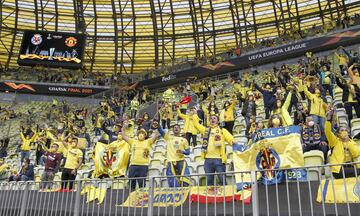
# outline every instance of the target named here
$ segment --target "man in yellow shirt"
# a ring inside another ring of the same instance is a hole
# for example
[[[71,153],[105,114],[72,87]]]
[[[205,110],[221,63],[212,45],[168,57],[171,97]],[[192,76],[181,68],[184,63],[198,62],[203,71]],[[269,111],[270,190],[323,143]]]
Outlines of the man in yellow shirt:
[[[122,137],[130,146],[130,150],[131,154],[130,161],[129,172],[128,177],[134,179],[130,179],[130,185],[132,191],[136,189],[136,181],[140,188],[145,187],[145,178],[147,177],[149,164],[150,160],[150,154],[151,146],[156,140],[159,136],[159,134],[155,134],[153,137],[146,139],[148,133],[143,129],[138,130],[137,135],[137,139],[133,139],[128,137],[125,133],[124,129],[126,126],[125,124],[121,133]]]
[[[80,167],[82,163],[83,153],[79,148],[78,150],[78,139],[75,137],[69,137],[72,135],[67,135],[62,142],[64,146],[67,150],[66,158],[64,168],[62,172],[61,181],[62,179],[61,189],[60,191],[64,192],[71,191],[73,188],[74,181],[76,178],[77,172]],[[71,142],[68,142],[69,138],[71,138]]]
[[[30,128],[25,131],[25,129],[23,129],[20,133],[20,137],[22,141],[22,143],[20,147],[21,153],[21,164],[24,160],[24,158],[30,158],[31,145],[32,145],[36,137],[36,133],[34,133]]]
[[[183,176],[191,175],[190,174],[184,155],[190,155],[190,150],[189,145],[187,140],[180,135],[181,130],[180,125],[177,124],[173,126],[173,131],[174,135],[170,135],[169,133],[164,131],[161,127],[157,128],[160,134],[165,140],[167,144],[167,169],[166,173],[168,177],[168,183],[169,187],[179,187],[188,186],[190,183],[189,179]],[[175,176],[182,176],[180,177],[173,177]]]
[[[226,129],[219,126],[219,118],[215,115],[210,115],[210,126],[207,128],[198,123],[195,123],[195,127],[199,130],[202,135],[205,136],[203,140],[202,152],[202,156],[205,160],[204,165],[205,173],[211,175],[207,175],[207,185],[210,186],[214,185],[214,177],[213,173],[221,173],[226,172],[226,166],[227,158],[226,151],[225,142],[232,145],[234,141],[233,137]],[[226,183],[224,175],[218,175],[220,185],[225,185]]]

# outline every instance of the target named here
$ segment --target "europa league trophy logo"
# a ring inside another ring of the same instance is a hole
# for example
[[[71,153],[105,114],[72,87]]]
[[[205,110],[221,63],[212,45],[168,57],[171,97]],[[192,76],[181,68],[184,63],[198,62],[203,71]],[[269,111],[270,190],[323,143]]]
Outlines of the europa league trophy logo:
[[[50,48],[50,54],[48,60],[53,60],[53,56],[55,49],[56,48]]]

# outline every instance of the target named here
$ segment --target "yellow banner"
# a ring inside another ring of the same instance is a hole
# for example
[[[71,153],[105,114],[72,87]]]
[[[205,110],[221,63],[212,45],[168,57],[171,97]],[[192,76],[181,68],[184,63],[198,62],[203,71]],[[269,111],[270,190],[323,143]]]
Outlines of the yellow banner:
[[[124,141],[115,141],[108,145],[98,142],[95,148],[94,163],[95,167],[94,174],[97,177],[104,175],[108,175],[112,178],[116,177],[125,176],[128,163],[129,159],[129,154],[130,148],[128,144]]]
[[[85,186],[85,188],[81,191],[81,195],[86,195],[86,202],[89,203],[93,201],[98,201],[98,204],[100,204],[104,201],[106,194],[106,188],[97,188],[93,186]]]
[[[320,202],[324,201],[326,203],[335,203],[333,202],[340,203],[360,203],[360,178],[356,179],[357,178],[346,178],[344,182],[344,179],[335,179],[333,180],[329,179],[325,179],[321,181],[321,185],[319,187],[316,201],[320,203]]]
[[[154,207],[168,207],[172,206],[176,207],[182,205],[186,200],[188,196],[190,189],[188,188],[154,188],[154,198],[152,202]],[[138,189],[130,194],[130,195],[125,202],[119,205],[119,206],[126,207],[148,207],[149,197],[149,188],[144,188],[142,189]]]
[[[243,184],[251,182],[251,178],[250,173],[244,173],[250,171],[268,169],[288,168],[303,167],[304,165],[304,160],[301,142],[300,127],[298,126],[288,126],[290,127],[271,128],[258,131],[253,138],[253,143],[251,147],[247,149],[244,149],[236,144],[233,146],[234,168],[235,172],[245,172],[242,174],[236,174],[236,180],[238,189],[242,188]],[[269,179],[276,178],[274,172],[268,171],[264,173]]]
[[[238,201],[242,200],[249,203],[251,198],[251,189],[246,189],[238,191],[236,186],[234,185],[225,185],[227,186],[209,187],[204,186],[196,187],[192,187],[191,190],[191,201],[194,202],[206,203],[223,202],[227,202]]]

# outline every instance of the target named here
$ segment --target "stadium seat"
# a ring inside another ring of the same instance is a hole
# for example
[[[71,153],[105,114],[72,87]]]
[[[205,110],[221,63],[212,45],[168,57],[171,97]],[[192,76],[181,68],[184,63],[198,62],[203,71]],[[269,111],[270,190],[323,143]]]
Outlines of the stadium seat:
[[[201,148],[203,147],[199,146],[195,146],[193,149],[193,150],[192,154],[196,156],[201,155],[202,148],[201,150]]]
[[[197,173],[200,174],[204,174],[205,173],[204,169],[204,165],[198,165],[196,168]]]
[[[165,156],[164,155],[163,151],[154,151],[150,154],[151,156],[151,158],[156,159],[163,160]]]
[[[166,147],[162,145],[155,145],[154,150],[154,151],[158,151],[165,152],[166,151]]]
[[[163,165],[164,164],[160,161],[162,160],[156,159],[152,159],[150,162],[150,168],[161,168]]]
[[[150,168],[148,171],[148,175],[151,176],[161,176],[161,170],[160,170],[157,168]]]
[[[353,125],[351,128],[351,136],[353,137],[360,133],[360,125]]]
[[[194,162],[198,164],[203,163],[204,160],[203,160],[202,156],[199,155],[195,156],[194,161]]]
[[[313,151],[305,152],[304,154],[304,158],[305,166],[312,166],[323,165],[324,163],[324,159],[323,152],[318,150],[311,150]]]

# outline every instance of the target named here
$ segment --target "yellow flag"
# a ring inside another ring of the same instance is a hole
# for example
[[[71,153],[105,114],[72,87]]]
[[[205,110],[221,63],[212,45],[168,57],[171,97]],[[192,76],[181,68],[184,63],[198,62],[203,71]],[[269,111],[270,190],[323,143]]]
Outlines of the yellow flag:
[[[331,180],[333,179],[326,179],[322,180],[318,190],[317,197],[316,201],[319,202],[332,203],[336,202],[337,203],[360,203],[360,179],[359,176],[356,180],[356,178],[337,179]]]
[[[301,128],[298,126],[288,126],[290,127],[271,128],[258,131],[253,137],[252,142],[253,143],[249,148],[236,144],[233,145],[234,169],[237,172],[244,172],[241,174],[236,174],[236,180],[238,188],[239,189],[243,188],[244,184],[250,183],[251,181],[250,171],[267,169],[292,168],[304,167],[304,160],[301,142],[301,133],[300,135]],[[277,178],[277,173],[272,171],[263,171],[264,175],[271,180]]]
[[[109,175],[111,178],[123,176],[125,175],[129,159],[129,154],[130,148],[128,144],[124,141],[115,141],[108,145],[98,142],[95,148],[94,163],[95,167],[94,173],[96,177],[103,175]]]
[[[88,185],[81,191],[81,195],[86,195],[87,199],[87,203],[98,200],[99,205],[100,204],[104,201],[106,194],[106,188],[96,188],[93,186]]]
[[[176,207],[182,205],[186,200],[188,196],[190,189],[188,188],[154,188],[154,197],[152,201],[154,207],[168,207],[172,206]],[[129,207],[148,207],[148,203],[150,198],[149,193],[149,188],[141,188],[143,189],[138,189],[130,194],[126,201],[123,203],[118,206]]]

